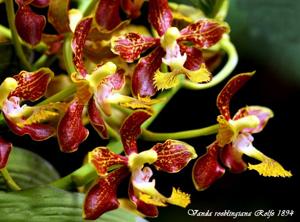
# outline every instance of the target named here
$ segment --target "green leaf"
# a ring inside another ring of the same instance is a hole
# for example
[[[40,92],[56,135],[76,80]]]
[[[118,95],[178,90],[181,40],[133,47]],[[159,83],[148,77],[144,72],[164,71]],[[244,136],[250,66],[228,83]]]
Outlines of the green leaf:
[[[49,186],[34,188],[23,191],[6,193],[0,191],[0,209],[1,221],[10,222],[29,222],[71,222],[84,221],[82,218],[82,207],[84,199],[84,194],[78,193],[73,193]],[[147,221],[120,207],[119,209],[106,213],[96,220],[98,222],[145,222]]]
[[[41,185],[47,184],[59,178],[59,175],[49,162],[42,158],[36,154],[30,151],[16,147],[14,147],[11,152],[9,158],[8,165],[7,163],[7,168],[10,174],[17,184],[23,189],[25,189]],[[4,180],[0,175],[0,190],[6,190],[6,186]]]

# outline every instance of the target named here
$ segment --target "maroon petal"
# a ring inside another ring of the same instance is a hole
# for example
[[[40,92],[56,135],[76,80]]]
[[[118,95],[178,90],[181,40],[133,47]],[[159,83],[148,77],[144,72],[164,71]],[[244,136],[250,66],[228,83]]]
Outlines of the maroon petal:
[[[202,156],[198,158],[194,165],[192,173],[193,179],[193,180],[195,187],[198,191],[202,191],[206,189],[211,185],[217,180],[222,177],[225,172],[225,169],[220,165],[218,161],[219,152],[220,146],[219,148],[216,142],[213,143],[213,144],[208,147],[207,153]]]
[[[248,80],[252,77],[253,73],[245,73],[237,75],[230,79],[224,87],[219,94],[217,98],[217,106],[222,116],[223,115],[227,121],[228,120],[231,118],[229,107],[230,101],[232,97]]]
[[[64,37],[64,35],[60,34],[61,35],[44,34],[42,36],[42,41],[48,46],[48,50],[45,52],[47,55],[51,55],[59,53],[63,45]]]
[[[140,59],[138,63],[135,68],[132,78],[132,89],[134,94],[143,97],[150,97],[154,95],[157,91],[154,85],[154,81],[153,80],[155,71],[160,68],[162,62],[162,58],[165,54],[164,50],[160,47],[158,47],[147,56]]]
[[[109,169],[109,167],[116,165],[127,165],[127,157],[121,156],[123,155],[116,154],[105,147],[98,147],[89,153],[89,159],[96,169],[98,174],[101,176],[105,176],[107,173]]]
[[[105,29],[107,30],[111,30],[113,29],[120,24],[121,20],[119,10],[120,10],[120,6],[121,0],[101,0],[98,5],[95,15],[95,19],[98,25],[99,25]]]
[[[233,147],[232,144],[227,144],[221,149],[220,154],[220,158],[223,164],[230,169],[231,172],[236,173],[240,173],[246,170],[247,168],[247,164],[243,161],[242,157],[243,153],[242,153]]]
[[[224,33],[229,32],[229,28],[227,24],[225,23],[221,23],[217,21],[206,19],[202,19],[197,22],[189,25],[185,28],[181,30],[181,36],[178,40],[179,42],[184,41],[192,42],[193,43],[197,45],[201,48],[208,48],[212,46],[218,42],[222,37]]]
[[[19,5],[17,6],[22,6],[32,4],[30,3],[34,1],[32,0],[15,0],[15,2]]]
[[[172,13],[171,10],[168,5],[168,0],[149,0],[148,19],[149,23],[154,27],[160,36],[161,36],[165,33],[167,29],[171,27],[173,19]]]
[[[39,8],[43,8],[48,6],[50,1],[51,0],[34,0],[31,2],[31,6],[32,5]]]
[[[47,139],[55,135],[55,128],[54,128],[50,125],[38,123],[30,124],[31,125],[26,125],[22,127],[20,127],[15,123],[5,116],[5,119],[7,124],[11,130],[11,131],[17,135],[21,136],[25,135],[29,135],[33,141],[42,141]]]
[[[134,191],[132,183],[130,182],[128,189],[128,194],[130,199],[136,206],[138,211],[148,217],[157,217],[159,213],[158,210],[157,206],[149,204],[146,203],[139,199],[134,193]]]
[[[94,98],[91,98],[89,102],[88,109],[88,113],[90,121],[90,122],[94,128],[103,139],[108,139],[109,137],[109,136],[106,125],[101,115],[101,113],[98,109],[95,103],[95,102]]]
[[[0,170],[4,168],[6,165],[8,161],[9,155],[12,149],[12,144],[6,141],[0,137]]]
[[[34,72],[21,71],[18,75],[13,76],[13,78],[17,80],[18,84],[17,88],[10,94],[10,97],[13,96],[19,97],[25,100],[35,101],[41,98],[46,92],[48,85],[52,78],[53,78],[54,74],[50,69],[46,68],[42,68]]]
[[[88,192],[85,198],[84,205],[84,209],[83,218],[92,220],[96,219],[104,213],[115,209],[119,207],[119,203],[117,199],[117,189],[122,180],[129,174],[127,167],[123,167],[116,170],[108,175],[107,177],[101,178],[98,181]]]
[[[150,37],[143,36],[139,34],[135,33],[127,33],[127,34],[120,36],[116,38],[112,41],[112,51],[116,54],[121,55],[119,56],[127,62],[132,62],[140,57],[140,54],[146,50],[154,46],[159,44],[159,39]]]
[[[201,50],[198,49],[194,47],[190,47],[182,45],[180,45],[180,51],[183,53],[181,54],[186,53],[187,57],[185,64],[184,62],[184,67],[190,70],[196,70],[200,69],[202,63],[204,63],[204,61]]]
[[[141,11],[140,11],[142,6],[144,2],[144,0],[122,0],[121,3],[122,8],[123,10],[129,17],[134,19],[135,18],[139,17],[141,15]]]
[[[26,42],[32,45],[36,45],[37,44],[41,41],[42,35],[46,22],[46,20],[44,16],[40,15],[37,14],[32,11],[30,7],[25,5],[20,7],[19,8],[16,13],[15,22],[16,28],[21,38]]]
[[[259,124],[257,127],[253,128],[246,128],[242,130],[242,132],[247,133],[257,133],[262,131],[267,123],[269,119],[273,117],[273,112],[269,108],[258,106],[248,106],[238,110],[238,111],[233,118],[233,120],[236,120],[247,116],[252,115],[256,116],[259,120]]]
[[[137,153],[137,143],[136,141],[141,132],[141,126],[147,119],[151,117],[151,116],[152,115],[147,112],[143,111],[137,111],[133,113],[124,121],[122,127],[121,125],[120,133],[122,141],[126,155],[130,155],[133,151]]]
[[[92,24],[92,18],[86,18],[79,22],[77,26],[76,27],[74,35],[72,42],[72,48],[74,55],[73,61],[78,72],[84,77],[87,75],[87,71],[84,64],[83,57],[84,53],[83,51],[85,46],[85,42],[87,38],[88,34]]]
[[[69,25],[69,17],[68,13],[69,9],[69,4],[70,0],[63,0],[65,1],[57,0],[51,0],[49,5],[48,14],[48,20],[51,25],[55,28],[58,33],[64,33],[69,32],[71,31]]]
[[[152,149],[157,152],[157,156],[158,156],[157,160],[154,164],[154,165],[158,170],[162,170],[169,173],[174,173],[178,172],[184,168],[189,162],[192,159],[196,158],[197,156],[193,147],[183,142],[179,141],[172,140],[168,140],[162,144],[160,143],[156,144]]]
[[[80,103],[76,97],[70,104],[67,111],[63,117],[60,121],[58,127],[58,131],[57,133],[59,145],[62,152],[73,152],[77,150],[79,145],[88,137],[89,131],[83,126],[82,121],[82,114],[84,106],[84,104]]]

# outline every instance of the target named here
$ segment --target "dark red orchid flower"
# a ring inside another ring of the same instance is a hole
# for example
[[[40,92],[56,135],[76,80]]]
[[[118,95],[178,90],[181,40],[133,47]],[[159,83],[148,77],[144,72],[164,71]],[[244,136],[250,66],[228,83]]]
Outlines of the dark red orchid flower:
[[[11,143],[6,141],[2,138],[0,136],[0,170],[4,168],[5,168],[6,165],[8,161],[9,155],[12,149],[12,145]]]
[[[49,68],[42,68],[34,72],[21,71],[20,73],[12,77],[7,77],[0,87],[1,94],[0,103],[0,108],[1,108],[7,124],[14,133],[21,136],[27,134],[34,140],[40,141],[55,135],[55,127],[49,123],[59,118],[61,109],[63,109],[63,104],[51,104],[32,107],[22,103],[26,101],[34,102],[43,97],[46,92],[47,87],[54,74]]]
[[[112,39],[112,51],[127,62],[132,62],[138,59],[142,53],[151,48],[154,50],[148,55],[140,59],[134,71],[132,79],[132,85],[133,93],[142,97],[149,96],[153,96],[157,90],[171,88],[179,83],[178,75],[183,74],[193,82],[204,83],[210,81],[211,77],[211,73],[206,68],[202,55],[201,49],[206,49],[216,44],[229,29],[227,24],[219,21],[207,19],[202,19],[194,23],[189,25],[180,31],[175,27],[171,27],[173,17],[167,0],[159,1],[153,0],[149,2],[149,9],[148,20],[158,33],[160,37],[156,38],[152,37],[146,37],[137,33],[129,33]],[[159,69],[162,63],[166,65],[170,68],[171,72],[160,72]]]
[[[252,145],[253,139],[252,134],[261,132],[271,117],[273,117],[273,113],[269,108],[258,106],[248,106],[241,109],[231,118],[229,107],[230,101],[233,95],[250,79],[253,74],[251,73],[244,73],[234,77],[227,83],[218,96],[217,101],[217,106],[221,114],[218,118],[219,126],[219,130],[216,141],[209,146],[206,154],[205,154],[196,160],[193,170],[193,178],[194,184],[197,190],[203,190],[209,187],[214,182],[220,178],[225,172],[225,166],[233,173],[239,173],[245,171],[246,169],[255,170],[262,176],[280,177],[288,177],[292,176],[291,172],[285,170],[279,163],[263,154]],[[245,163],[242,157],[244,154],[259,161],[261,163],[253,165]]]
[[[28,43],[32,45],[36,45],[40,42],[42,38],[42,34],[46,24],[46,20],[44,16],[36,14],[37,13],[33,12],[30,5],[37,7],[47,7],[49,4],[49,0],[15,0],[18,5],[18,9],[16,13],[15,22],[16,28],[18,33],[23,40]]]
[[[153,173],[150,167],[143,166],[146,164],[154,165],[156,169],[171,173],[176,173],[185,167],[191,159],[197,158],[194,148],[183,142],[172,140],[166,140],[163,144],[159,143],[155,145],[150,149],[139,153],[136,141],[141,132],[141,125],[151,116],[148,112],[142,111],[136,111],[129,116],[124,122],[120,130],[121,137],[126,156],[119,155],[114,153],[105,147],[98,147],[89,153],[89,159],[96,169],[100,177],[96,184],[91,188],[87,194],[84,205],[84,215],[86,219],[96,219],[104,213],[110,210],[116,209],[119,205],[116,194],[118,186],[126,176],[131,175],[128,191],[130,199],[136,206],[138,211],[149,217],[154,217],[158,215],[158,211],[157,206],[164,206],[168,203],[180,206],[185,208],[190,202],[189,195],[173,188],[172,195],[168,198],[159,193],[155,188],[155,181],[151,179]],[[109,171],[111,166],[121,165],[121,167],[111,172]]]

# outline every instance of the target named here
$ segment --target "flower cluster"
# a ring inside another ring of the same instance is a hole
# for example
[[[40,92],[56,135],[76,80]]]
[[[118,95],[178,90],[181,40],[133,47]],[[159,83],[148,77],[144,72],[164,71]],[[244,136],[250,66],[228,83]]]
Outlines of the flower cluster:
[[[107,144],[93,149],[88,155],[88,163],[97,176],[90,179],[90,173],[86,174],[82,183],[87,189],[82,215],[87,219],[95,219],[106,212],[119,207],[117,189],[125,178],[129,176],[128,197],[138,211],[145,216],[154,217],[158,216],[158,207],[163,207],[169,204],[185,207],[191,202],[190,195],[174,187],[170,196],[166,197],[155,188],[155,181],[152,177],[156,170],[174,174],[179,172],[192,160],[198,158],[194,147],[177,139],[186,139],[216,133],[216,139],[207,149],[207,153],[195,160],[192,176],[195,187],[199,191],[207,188],[224,174],[226,169],[239,174],[247,169],[256,171],[263,176],[282,177],[290,177],[292,174],[284,169],[279,163],[260,152],[252,145],[254,133],[261,132],[274,113],[268,108],[259,106],[249,106],[242,108],[232,117],[229,108],[231,98],[253,74],[245,73],[234,76],[224,87],[217,98],[217,104],[220,114],[216,119],[218,124],[208,128],[208,132],[203,129],[169,133],[151,133],[147,128],[175,93],[182,87],[197,89],[214,86],[230,75],[236,63],[235,51],[229,39],[230,26],[223,20],[229,3],[224,0],[213,18],[209,18],[201,10],[185,5],[179,5],[163,0],[121,0],[81,1],[82,7],[70,9],[70,1],[48,0],[15,0],[18,8],[14,17],[9,17],[9,22],[17,53],[25,69],[4,79],[0,86],[0,94],[1,124],[7,125],[12,132],[18,136],[29,135],[35,142],[55,137],[60,151],[67,153],[75,152],[89,136],[89,131],[86,125],[90,123],[100,136],[99,141]],[[13,144],[0,137],[0,171],[5,170]],[[42,60],[50,57],[55,58],[64,75],[57,75],[50,69],[52,65]],[[33,66],[25,56],[22,47],[27,47],[35,55],[43,55]],[[139,138],[158,142],[149,149],[138,149],[137,142]],[[228,63],[221,70],[219,74],[213,74],[224,58],[224,51],[228,54]],[[146,8],[148,21],[142,26],[135,23],[142,15]],[[244,154],[259,161],[259,164],[247,164],[242,158]],[[7,12],[13,14],[14,10],[11,0],[6,0]],[[46,8],[47,13],[37,14],[33,7]],[[46,24],[54,27],[55,33],[47,33]]]

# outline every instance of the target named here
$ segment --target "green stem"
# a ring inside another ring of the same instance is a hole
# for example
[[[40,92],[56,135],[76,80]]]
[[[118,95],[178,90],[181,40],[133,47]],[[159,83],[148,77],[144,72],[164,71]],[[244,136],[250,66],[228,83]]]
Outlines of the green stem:
[[[162,102],[157,104],[153,106],[153,110],[154,112],[152,116],[142,125],[142,129],[147,129],[151,124],[157,117],[161,111],[168,103],[177,92],[178,92],[182,85],[181,82],[182,82],[181,80],[180,84],[167,91],[160,93],[157,99],[161,99],[162,101]]]
[[[73,84],[71,85],[65,89],[46,99],[39,103],[37,104],[39,105],[43,105],[55,102],[58,102],[63,100],[69,97],[75,93],[77,89],[75,84]]]
[[[43,66],[44,66],[44,65],[48,60],[49,56],[48,58],[48,55],[44,54],[33,64],[33,67],[32,65],[33,70],[36,70]]]
[[[12,41],[14,45],[16,52],[16,53],[19,58],[21,62],[25,67],[28,71],[30,71],[32,70],[31,65],[27,59],[22,48],[22,47],[16,28],[15,23],[15,19],[14,4],[13,0],[5,0],[6,10],[8,22],[11,32]]]
[[[161,133],[154,132],[144,129],[143,128],[142,135],[142,139],[146,140],[147,141],[163,141],[169,139],[186,139],[198,137],[203,136],[211,135],[217,133],[219,126],[220,125],[216,124],[208,127],[198,129],[175,132]]]
[[[10,29],[9,29],[6,27],[0,24],[0,33],[6,38],[11,39],[12,37],[12,35]]]
[[[5,126],[6,126],[6,123],[4,117],[2,113],[0,113],[0,127]]]
[[[91,13],[95,7],[95,5],[100,1],[98,0],[82,0],[84,1],[80,1],[79,10],[83,13],[83,17],[85,17],[91,14]]]
[[[209,83],[201,84],[199,84],[192,82],[188,80],[184,80],[183,85],[183,87],[188,89],[195,90],[201,90],[213,87],[221,82],[230,75],[236,66],[238,61],[238,57],[237,52],[234,46],[230,41],[229,37],[228,36],[224,36],[224,37],[220,43],[221,44],[221,48],[228,54],[228,60],[226,64],[219,73],[215,75]]]
[[[9,188],[13,191],[20,191],[21,189],[13,179],[10,175],[7,169],[8,168],[4,168],[0,170],[1,173]]]
[[[70,189],[82,186],[92,181],[96,178],[97,178],[97,174],[94,167],[90,164],[89,163],[84,165],[70,174],[51,183],[50,185],[63,189],[70,190]]]
[[[69,34],[66,34],[63,46],[63,57],[64,63],[66,67],[65,67],[69,75],[73,73],[77,71],[76,70],[73,61],[73,55],[71,47],[72,38],[72,34],[71,33],[67,33]]]

